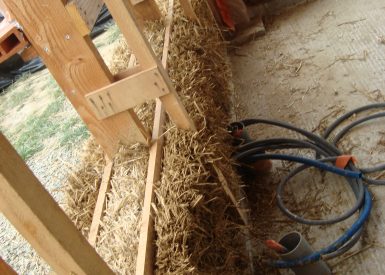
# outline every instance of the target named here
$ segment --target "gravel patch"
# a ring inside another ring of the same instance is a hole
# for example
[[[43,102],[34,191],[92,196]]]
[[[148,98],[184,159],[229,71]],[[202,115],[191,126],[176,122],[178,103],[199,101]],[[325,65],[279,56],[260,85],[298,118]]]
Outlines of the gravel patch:
[[[78,149],[83,146],[83,142],[70,149],[66,148],[58,148],[48,151],[46,150],[36,155],[27,161],[27,164],[47,190],[60,205],[63,205],[64,197],[62,191],[62,183],[67,177],[70,170],[69,166],[76,166],[79,160]],[[50,267],[46,264],[44,260],[39,257],[34,249],[30,245],[17,231],[7,219],[0,213],[0,257],[5,261],[19,274],[50,274]],[[48,145],[46,148],[50,148]]]

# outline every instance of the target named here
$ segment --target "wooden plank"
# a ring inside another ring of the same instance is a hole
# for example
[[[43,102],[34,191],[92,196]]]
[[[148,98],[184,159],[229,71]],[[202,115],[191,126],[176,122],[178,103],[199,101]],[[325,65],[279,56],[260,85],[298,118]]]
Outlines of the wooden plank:
[[[151,46],[142,33],[139,28],[133,13],[133,7],[129,0],[104,0],[106,5],[118,26],[126,39],[129,46],[135,55],[142,69],[148,69],[152,68],[158,64],[155,54],[152,50]]]
[[[235,196],[231,190],[225,177],[222,172],[214,162],[213,164],[214,170],[215,170],[218,176],[218,178],[225,192],[230,199],[236,209],[237,209],[238,213],[240,216],[245,225],[248,225],[248,217],[246,212],[245,209],[243,209],[238,201],[237,201]]]
[[[95,246],[97,237],[99,230],[100,224],[106,204],[106,195],[109,190],[110,186],[110,179],[112,172],[113,165],[113,161],[107,158],[107,162],[105,167],[103,173],[101,184],[100,186],[97,200],[93,216],[92,221],[88,238],[89,243],[93,246]]]
[[[142,70],[140,66],[132,66],[127,69],[116,74],[114,76],[115,81],[123,80],[124,79],[130,77],[135,74],[142,72]],[[130,67],[130,64],[129,65]]]
[[[132,50],[139,62],[139,64],[143,69],[147,69],[151,68],[155,65],[157,65],[160,73],[168,87],[168,94],[160,97],[161,100],[167,112],[173,121],[179,128],[196,130],[194,123],[189,116],[175,91],[175,90],[166,72],[157,59],[148,42],[141,31],[140,31],[132,13],[132,6],[129,1],[119,0],[105,0],[105,3],[126,39],[128,44]]]
[[[89,101],[91,108],[99,119],[103,119],[139,105],[147,101],[161,96],[167,94],[167,85],[163,80],[157,67],[145,70],[104,87],[86,95],[86,99]]]
[[[134,9],[136,13],[137,17],[144,21],[148,20],[149,21],[153,21],[162,19],[162,15],[159,8],[157,4],[154,0],[143,0],[134,4]]]
[[[0,10],[1,10],[4,17],[4,21],[6,22],[10,22],[14,20],[15,19],[14,17],[5,4],[3,0],[0,0]]]
[[[192,0],[180,0],[180,4],[186,17],[191,20],[197,22],[199,22],[198,18],[192,6],[191,1]]]
[[[27,62],[39,56],[37,52],[34,48],[33,46],[29,46],[22,51],[20,55],[23,61],[26,62]]]
[[[112,157],[118,147],[119,140],[125,143],[139,142],[147,143],[150,137],[148,133],[132,110],[108,118],[100,122],[90,108],[84,96],[89,93],[112,83],[113,77],[89,38],[84,38],[80,35],[61,1],[57,0],[5,0],[5,4],[16,16],[19,23],[23,26],[24,32],[32,45],[36,50],[66,95],[78,112],[92,134],[108,156]]]
[[[164,106],[158,98],[156,104],[152,139],[153,138],[149,159],[143,208],[141,224],[137,258],[136,275],[148,275],[153,274],[154,264],[154,223],[152,205],[154,201],[154,184],[160,180],[161,166],[161,162],[163,154],[163,150],[164,138],[163,134],[164,130],[164,125],[166,118]],[[167,63],[172,25],[174,0],[169,0],[168,14],[166,20],[166,26],[162,60],[162,64],[166,70],[167,68]]]
[[[114,274],[107,265],[90,245],[67,216],[41,184],[14,149],[12,147],[2,134],[0,134],[0,210],[19,232],[58,274]]]
[[[71,17],[79,31],[82,36],[85,36],[89,34],[93,28],[100,13],[102,9],[103,5],[103,0],[71,0],[66,3],[66,8]]]
[[[17,275],[17,273],[0,257],[0,274],[5,275]]]

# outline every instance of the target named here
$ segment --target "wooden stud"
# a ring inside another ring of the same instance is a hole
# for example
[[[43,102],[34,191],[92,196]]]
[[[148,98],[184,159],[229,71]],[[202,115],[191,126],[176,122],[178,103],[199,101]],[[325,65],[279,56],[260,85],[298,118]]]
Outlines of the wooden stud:
[[[113,165],[113,161],[106,157],[106,166],[105,166],[100,187],[96,204],[93,216],[89,234],[88,239],[89,243],[93,246],[95,246],[97,237],[99,230],[100,224],[106,204],[106,195],[110,188],[110,179],[112,172]]]
[[[99,119],[103,119],[139,105],[147,101],[161,96],[167,94],[167,90],[168,88],[166,84],[163,80],[157,67],[151,69],[145,70],[104,87],[86,95],[86,98],[90,103],[92,109]]]
[[[14,20],[15,18],[4,3],[4,1],[2,0],[0,0],[0,10],[1,10],[4,17],[4,21],[6,22],[10,22]]]
[[[102,9],[103,5],[103,0],[71,0],[66,3],[66,8],[68,12],[72,18],[81,35],[85,36],[89,34],[93,28]]]
[[[112,158],[118,147],[119,140],[125,143],[139,142],[148,143],[150,136],[148,132],[140,122],[135,113],[131,110],[99,121],[90,108],[84,96],[89,93],[112,83],[114,79],[89,37],[83,38],[77,30],[61,0],[5,0],[5,3],[11,12],[16,15],[17,21],[21,24],[28,39],[54,77],[81,117],[96,140],[102,147],[107,155]]]
[[[79,275],[86,274],[114,274],[107,265],[90,245],[67,216],[41,184],[4,136],[0,132],[0,210],[19,232],[58,274],[75,274]]]
[[[34,48],[33,46],[30,46],[26,48],[21,52],[21,57],[24,62],[27,62],[39,56],[38,55],[37,51]]]
[[[160,97],[165,109],[175,124],[180,128],[185,129],[196,130],[194,123],[189,116],[175,91],[175,90],[166,72],[152,50],[151,47],[141,31],[140,31],[132,13],[132,6],[129,1],[121,0],[105,0],[105,3],[128,43],[138,61],[139,65],[144,69],[149,69],[154,67],[152,66],[157,66],[161,75],[168,87],[168,94]]]
[[[191,1],[192,0],[180,0],[180,4],[186,17],[191,20],[197,22],[199,22],[198,18],[192,6]]]
[[[157,60],[155,55],[152,50],[151,46],[140,30],[136,21],[134,18],[133,7],[129,0],[104,0],[107,7],[121,31],[126,39],[129,46],[135,55],[142,69],[148,69],[152,68],[157,65]]]
[[[0,257],[0,274],[5,275],[17,275],[17,273]]]
[[[160,180],[161,166],[161,161],[163,153],[164,136],[163,138],[164,124],[166,119],[164,107],[161,101],[157,98],[156,103],[153,132],[153,139],[150,151],[146,184],[145,195],[141,222],[140,235],[137,258],[136,275],[148,275],[153,274],[154,264],[154,223],[152,205],[154,201],[154,184]],[[162,59],[162,64],[166,70],[167,68],[167,64],[172,24],[174,0],[169,0],[168,14],[167,18]]]

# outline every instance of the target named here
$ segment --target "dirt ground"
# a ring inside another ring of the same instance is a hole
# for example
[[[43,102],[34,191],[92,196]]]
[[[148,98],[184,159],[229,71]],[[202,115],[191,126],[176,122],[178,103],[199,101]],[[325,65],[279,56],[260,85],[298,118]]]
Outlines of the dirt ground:
[[[378,0],[359,1],[355,0],[338,1],[332,0],[320,0],[303,5],[266,20],[267,35],[235,50],[231,57],[235,89],[238,98],[237,119],[250,118],[263,118],[283,120],[319,134],[340,115],[352,109],[370,103],[385,101],[385,81],[384,77],[385,65],[385,2]],[[276,162],[272,173],[258,180],[247,188],[252,211],[254,241],[257,252],[256,264],[262,271],[261,258],[269,257],[269,252],[263,248],[263,241],[269,238],[277,239],[284,234],[296,229],[304,234],[315,249],[321,248],[335,240],[353,220],[331,226],[315,226],[311,227],[292,223],[281,214],[275,203],[275,187],[289,167]],[[385,254],[385,215],[382,211],[385,203],[385,187],[374,187],[370,189],[375,197],[372,215],[363,238],[349,253],[329,263],[335,274],[385,274],[385,267],[383,261]],[[319,183],[320,176],[315,171],[311,177],[299,176],[293,183],[289,191],[295,195],[293,206],[302,214],[311,214],[313,208],[321,209],[322,214],[329,217],[345,211],[353,202],[351,191],[343,184],[337,184],[337,180],[330,177],[322,187]],[[354,130],[345,138],[340,147],[343,151],[354,154],[363,166],[379,164],[385,150],[384,141],[385,125],[384,120],[378,119]],[[253,136],[258,138],[277,137],[277,132],[287,137],[287,132],[278,131],[274,128],[260,126],[252,130]],[[271,270],[262,273],[275,273]]]

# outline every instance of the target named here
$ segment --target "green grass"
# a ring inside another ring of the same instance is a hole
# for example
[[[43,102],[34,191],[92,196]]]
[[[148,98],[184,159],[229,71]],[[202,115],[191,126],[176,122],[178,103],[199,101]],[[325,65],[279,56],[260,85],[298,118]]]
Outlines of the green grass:
[[[106,31],[103,35],[103,40],[100,40],[94,44],[98,48],[108,45],[109,45],[116,41],[119,37],[121,33],[119,28],[118,27],[115,23],[112,23],[112,24],[106,27]]]
[[[32,92],[31,85],[30,83],[22,83],[25,85],[17,85],[20,83],[24,82],[30,75],[31,74],[27,73],[19,77],[17,82],[16,82],[4,91],[4,95],[5,94],[9,93],[9,95],[2,105],[1,107],[2,111],[0,115],[3,115],[5,109],[13,109],[13,108],[22,106],[22,103],[30,96]]]
[[[51,96],[51,101],[42,113],[32,115],[18,125],[14,125],[13,129],[4,129],[4,131],[15,148],[25,161],[44,149],[45,143],[47,140],[52,138],[57,140],[60,147],[66,147],[69,149],[89,136],[89,132],[84,124],[74,112],[66,112],[65,107],[66,98],[61,90],[53,79],[49,77],[43,89],[49,91],[48,96]],[[10,108],[10,106],[17,107],[19,103],[19,108],[23,108],[23,102],[32,94],[21,90],[8,91],[16,95],[10,94],[7,100],[8,102],[5,107]],[[4,112],[4,105],[2,109]],[[64,114],[59,113],[64,112]]]

